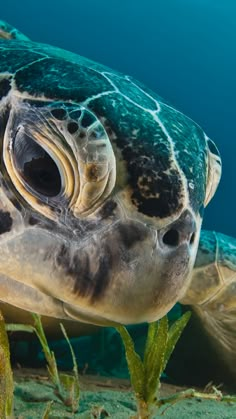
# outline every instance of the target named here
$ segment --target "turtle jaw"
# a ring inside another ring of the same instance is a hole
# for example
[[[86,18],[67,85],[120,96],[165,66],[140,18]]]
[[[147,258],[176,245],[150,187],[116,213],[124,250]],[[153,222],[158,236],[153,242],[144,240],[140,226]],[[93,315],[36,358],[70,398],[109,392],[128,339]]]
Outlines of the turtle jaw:
[[[135,324],[145,322],[151,322],[164,316],[185,293],[189,282],[188,278],[195,258],[189,254],[188,244],[183,244],[174,256],[168,253],[155,251],[149,261],[147,252],[143,252],[143,257],[134,270],[134,266],[126,270],[126,275],[122,276],[117,272],[113,274],[113,282],[102,297],[93,301],[89,298],[82,298],[68,292],[68,287],[63,278],[41,278],[24,278],[29,283],[21,283],[20,278],[16,280],[0,275],[1,300],[16,307],[43,315],[61,319],[72,320],[102,326],[114,326],[118,324]],[[46,288],[45,279],[52,282],[52,287]]]
[[[187,244],[180,247],[178,251],[175,255],[162,252],[158,252],[148,259],[147,253],[143,252],[144,257],[140,261],[135,272],[127,272],[126,276],[122,278],[117,274],[116,283],[107,293],[104,298],[93,307],[90,307],[91,311],[90,318],[95,324],[106,325],[112,325],[110,320],[114,323],[129,324],[136,324],[146,322],[152,322],[161,318],[170,311],[176,302],[180,300],[185,293],[190,281],[191,273],[195,258],[195,251],[191,256]],[[77,315],[75,310],[65,311],[75,319],[82,320],[79,308],[77,308]],[[100,322],[98,322],[97,312],[100,316]]]
[[[64,303],[64,309],[67,316],[75,320],[102,326],[113,326],[117,324],[135,324],[145,322],[151,322],[159,319],[164,316],[185,293],[190,281],[190,275],[194,262],[196,253],[196,249],[190,249],[188,243],[183,243],[176,252],[163,250],[158,245],[149,257],[147,249],[143,249],[142,256],[139,254],[139,263],[135,257],[136,263],[136,269],[131,269],[126,271],[126,275],[121,275],[117,272],[114,276],[114,281],[100,300],[95,300],[92,305],[88,301],[78,305],[74,302],[73,304]]]
[[[190,230],[190,224],[180,219],[167,228],[178,229],[182,236],[180,243],[175,246],[165,245],[163,239],[168,229],[158,230],[152,226],[130,218],[123,219],[119,219],[102,229],[99,222],[94,232],[89,231],[87,236],[80,239],[64,236],[58,231],[46,229],[36,225],[26,228],[16,237],[12,237],[0,243],[0,276],[1,300],[22,308],[27,306],[27,310],[58,317],[102,325],[111,325],[115,323],[129,324],[155,320],[163,316],[181,297],[188,285],[188,275],[194,263],[198,240],[199,228],[196,229],[196,236],[193,244],[189,244]],[[22,285],[17,294],[17,299],[7,293],[8,301],[4,300],[4,288],[1,281],[3,275],[16,281]],[[45,305],[37,305],[37,292],[48,297],[53,304],[50,313],[45,313]],[[53,306],[54,302],[60,302],[60,312]],[[22,299],[27,300],[27,305],[21,306]],[[34,288],[35,294],[27,291]]]

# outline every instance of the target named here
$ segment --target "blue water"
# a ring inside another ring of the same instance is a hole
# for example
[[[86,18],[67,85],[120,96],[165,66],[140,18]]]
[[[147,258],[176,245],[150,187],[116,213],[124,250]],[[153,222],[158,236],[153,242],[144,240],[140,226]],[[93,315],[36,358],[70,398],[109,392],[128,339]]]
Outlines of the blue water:
[[[214,199],[207,209],[205,215],[204,228],[217,230],[236,237],[236,224],[235,220],[236,206],[235,180],[236,176],[236,108],[235,104],[236,92],[236,0],[78,0],[43,0],[39,1],[25,0],[12,0],[10,1],[1,1],[0,17],[8,21],[34,40],[53,44],[86,56],[138,78],[200,124],[219,147],[223,161],[223,176],[220,186]]]

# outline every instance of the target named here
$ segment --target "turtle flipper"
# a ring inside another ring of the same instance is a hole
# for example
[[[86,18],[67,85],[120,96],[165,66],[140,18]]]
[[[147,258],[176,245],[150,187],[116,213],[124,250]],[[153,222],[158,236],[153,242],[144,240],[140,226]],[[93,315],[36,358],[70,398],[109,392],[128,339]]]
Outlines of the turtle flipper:
[[[236,308],[233,310],[226,310],[222,312],[218,311],[214,311],[207,309],[199,309],[198,307],[194,307],[194,311],[201,323],[203,329],[209,340],[212,349],[214,349],[219,363],[218,366],[218,370],[223,372],[221,379],[223,382],[231,380],[230,384],[232,384],[235,389],[236,373]]]
[[[15,28],[9,24],[1,20],[0,21],[0,39],[2,39],[11,40],[11,39],[23,41],[30,41],[30,39],[19,31],[19,30]]]
[[[236,239],[222,234],[211,231],[202,231],[198,252],[192,276],[190,285],[181,303],[186,304],[192,307],[201,329],[206,336],[211,347],[214,351],[220,363],[219,368],[223,371],[222,378],[223,381],[228,373],[233,379],[233,384],[235,387],[236,375]]]

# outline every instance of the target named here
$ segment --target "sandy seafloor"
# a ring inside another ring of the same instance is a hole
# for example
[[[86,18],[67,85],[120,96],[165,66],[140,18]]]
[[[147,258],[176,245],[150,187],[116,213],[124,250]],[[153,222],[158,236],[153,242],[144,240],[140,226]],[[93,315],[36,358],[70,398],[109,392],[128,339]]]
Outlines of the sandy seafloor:
[[[102,419],[106,417],[117,419],[127,419],[135,415],[135,400],[128,380],[124,380],[97,376],[90,376],[86,375],[81,377],[81,390],[80,409],[75,415],[70,412],[69,408],[63,405],[54,394],[52,386],[49,381],[45,370],[22,369],[14,370],[15,391],[14,408],[15,418],[20,419],[42,419],[45,411],[47,403],[52,400],[54,401],[51,411],[49,415],[49,419],[69,419],[76,418],[86,419],[93,418]],[[207,401],[199,399],[186,399],[166,409],[164,415],[161,414],[163,409],[158,412],[155,417],[171,418],[176,419],[193,419],[197,418],[232,419],[236,419],[236,403],[228,403],[216,401]],[[166,384],[162,384],[162,396],[166,396],[182,390],[183,388]]]

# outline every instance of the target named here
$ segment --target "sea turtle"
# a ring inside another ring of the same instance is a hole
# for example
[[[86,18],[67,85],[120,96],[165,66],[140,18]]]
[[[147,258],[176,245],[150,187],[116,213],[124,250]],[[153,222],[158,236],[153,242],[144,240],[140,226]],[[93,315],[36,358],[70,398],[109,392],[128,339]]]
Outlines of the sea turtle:
[[[217,148],[198,125],[134,79],[72,53],[51,46],[33,42],[6,23],[0,22],[0,134],[1,142],[0,193],[0,290],[1,308],[7,319],[20,322],[26,311],[33,311],[47,317],[103,325],[149,322],[162,317],[178,301],[202,308],[205,293],[225,293],[226,297],[212,306],[212,314],[206,320],[220,318],[233,299],[226,294],[236,284],[218,283],[217,271],[208,266],[216,256],[210,238],[213,233],[203,233],[194,274],[191,275],[198,248],[201,225],[204,209],[214,194],[221,176],[221,160]],[[232,271],[231,251],[220,262]],[[207,322],[207,331],[216,337],[215,324]],[[222,341],[223,332],[217,325],[217,333]],[[49,331],[57,324],[54,319],[50,324]],[[231,242],[226,239],[227,249],[231,249]],[[196,310],[202,319],[203,310]],[[205,274],[199,279],[199,269]],[[233,339],[230,329],[229,340]]]

